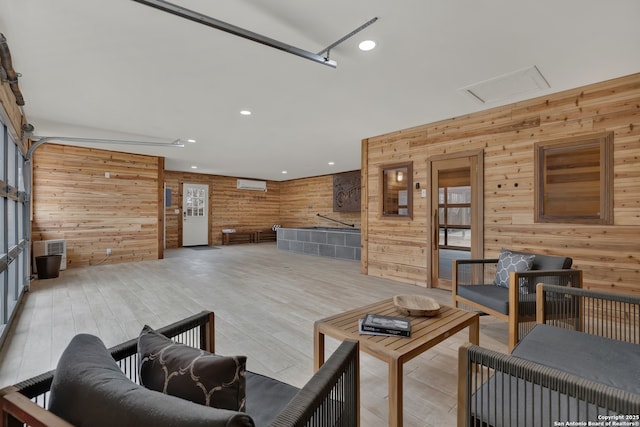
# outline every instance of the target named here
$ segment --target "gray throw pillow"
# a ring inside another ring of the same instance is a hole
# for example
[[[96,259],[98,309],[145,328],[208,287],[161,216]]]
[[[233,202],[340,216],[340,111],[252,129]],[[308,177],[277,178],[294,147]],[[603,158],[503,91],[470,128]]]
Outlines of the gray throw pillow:
[[[531,270],[535,256],[536,255],[524,254],[517,254],[503,248],[502,247],[499,257],[494,285],[507,288],[509,287],[509,272],[519,272]],[[520,292],[526,293],[526,288]]]
[[[150,389],[212,407],[244,412],[246,404],[246,356],[237,356],[227,357],[214,354],[182,344],[176,343],[145,325],[138,339],[138,344],[140,383]]]

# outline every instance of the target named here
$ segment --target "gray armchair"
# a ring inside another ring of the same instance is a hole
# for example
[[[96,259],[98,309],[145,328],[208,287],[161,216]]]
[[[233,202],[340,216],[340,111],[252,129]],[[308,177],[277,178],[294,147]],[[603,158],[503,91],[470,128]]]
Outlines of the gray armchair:
[[[539,283],[582,288],[582,270],[571,269],[572,259],[568,257],[545,255],[511,251],[514,254],[534,258],[529,269],[522,271],[512,271],[508,273],[508,286],[496,286],[496,277],[499,272],[499,258],[487,259],[453,260],[452,297],[454,306],[477,310],[507,321],[509,326],[508,346],[511,351],[522,337],[528,333],[535,323],[536,317],[536,284]]]
[[[600,292],[555,285],[539,284],[537,288],[537,323],[531,332],[524,337],[511,354],[504,354],[467,343],[459,348],[458,391],[458,426],[550,426],[554,422],[573,421],[581,425],[605,419],[637,423],[640,410],[640,333],[637,322],[640,317],[640,297]]]

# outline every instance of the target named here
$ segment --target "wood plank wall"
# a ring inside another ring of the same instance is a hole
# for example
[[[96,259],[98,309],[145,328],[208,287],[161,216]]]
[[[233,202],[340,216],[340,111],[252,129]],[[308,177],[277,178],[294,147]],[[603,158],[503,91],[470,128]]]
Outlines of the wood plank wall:
[[[171,206],[166,208],[167,238],[167,248],[176,248],[182,246],[182,191],[183,183],[207,184],[209,188],[209,197],[210,203],[209,216],[210,232],[209,245],[222,245],[222,229],[233,228],[240,231],[270,230],[274,224],[280,223],[280,182],[267,181],[267,191],[241,190],[236,188],[237,177],[231,177],[171,171],[165,171],[166,186],[171,190],[172,200]]]
[[[360,226],[359,213],[332,213],[333,175],[281,182],[267,181],[267,192],[236,189],[236,177],[159,170],[165,159],[53,144],[45,144],[36,150],[34,158],[34,215],[32,227],[32,240],[67,239],[67,253],[68,267],[162,258],[162,220],[166,220],[166,248],[181,247],[182,183],[209,184],[210,198],[210,245],[220,245],[222,228],[234,228],[240,231],[268,230],[275,224],[287,226],[333,225],[315,216],[316,212]],[[171,206],[164,208],[164,182],[171,192]],[[106,247],[113,250],[111,257],[105,259]],[[139,206],[134,206],[138,195],[144,198]],[[103,174],[108,171],[111,177],[108,181]],[[156,234],[149,228],[153,222]],[[286,195],[280,189],[285,187]]]
[[[241,231],[269,230],[275,223],[285,227],[310,226],[341,226],[339,224],[317,217],[317,212],[360,227],[360,212],[345,213],[333,212],[333,175],[328,175],[280,182],[267,180],[267,192],[236,189],[236,178],[223,176],[170,171],[165,171],[166,186],[172,191],[172,205],[166,208],[167,240],[167,248],[181,247],[182,184],[186,182],[209,185],[211,206],[209,222],[211,225],[209,241],[211,245],[221,245],[221,229],[232,228]]]
[[[484,256],[497,256],[501,247],[547,254],[569,255],[574,259],[574,267],[584,270],[584,284],[587,288],[626,293],[640,293],[640,142],[640,73],[629,76],[460,117],[450,119],[363,140],[363,199],[364,230],[362,269],[369,274],[428,287],[427,258],[429,254],[430,237],[426,200],[414,193],[414,220],[380,219],[378,173],[381,165],[413,160],[413,179],[424,188],[430,187],[426,174],[427,160],[431,156],[478,149],[484,150]],[[534,223],[534,143],[591,133],[599,131],[614,131],[614,225],[547,224]]]
[[[280,201],[280,219],[278,223],[285,227],[320,226],[343,227],[343,225],[317,216],[317,213],[350,224],[354,224],[356,229],[361,227],[361,212],[333,212],[333,175],[326,175],[316,177],[293,180],[281,182]]]
[[[162,221],[158,208],[162,203],[162,189],[163,159],[156,157],[46,143],[35,150],[33,161],[33,205],[32,240],[63,239],[67,241],[67,268],[81,266],[157,259],[162,256],[162,247],[159,243],[162,229]],[[106,248],[112,248],[112,256],[106,257]],[[105,177],[106,172],[110,173],[110,178]]]

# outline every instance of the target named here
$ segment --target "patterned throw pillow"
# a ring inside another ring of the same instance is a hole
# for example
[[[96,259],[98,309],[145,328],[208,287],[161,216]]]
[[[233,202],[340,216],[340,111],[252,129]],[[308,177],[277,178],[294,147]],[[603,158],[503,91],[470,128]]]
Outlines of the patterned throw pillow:
[[[534,259],[535,255],[516,254],[506,249],[502,248],[499,257],[494,285],[507,288],[509,287],[509,272],[520,272],[530,270]],[[520,292],[525,293],[526,288]]]
[[[145,325],[138,339],[139,371],[141,384],[150,389],[212,407],[244,412],[246,403],[246,356],[226,357],[214,354],[182,344],[176,343]]]

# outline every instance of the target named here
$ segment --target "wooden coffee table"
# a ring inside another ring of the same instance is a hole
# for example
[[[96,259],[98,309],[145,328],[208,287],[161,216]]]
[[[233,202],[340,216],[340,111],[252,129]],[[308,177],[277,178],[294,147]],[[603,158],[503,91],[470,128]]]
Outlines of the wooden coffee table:
[[[431,317],[403,316],[394,305],[391,298],[376,303],[348,311],[316,321],[314,325],[314,370],[318,370],[325,360],[325,334],[338,340],[351,339],[358,340],[361,350],[389,364],[389,426],[398,427],[403,426],[403,364],[465,328],[469,327],[469,341],[474,344],[479,344],[479,314],[442,305],[438,316]],[[410,338],[360,335],[358,331],[358,320],[363,318],[366,313],[371,313],[411,318],[411,334]]]

